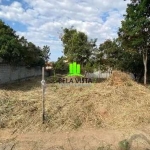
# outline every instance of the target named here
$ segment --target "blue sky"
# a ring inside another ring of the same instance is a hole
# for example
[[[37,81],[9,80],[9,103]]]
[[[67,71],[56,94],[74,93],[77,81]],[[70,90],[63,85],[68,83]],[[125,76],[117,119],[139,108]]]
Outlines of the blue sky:
[[[77,30],[85,32],[90,38],[98,38],[98,45],[103,42],[107,39],[112,39],[117,37],[117,31],[121,24],[121,20],[123,20],[123,14],[125,14],[127,3],[129,3],[129,0],[125,1],[121,0],[78,0],[0,0],[0,17],[4,22],[10,26],[16,31],[18,35],[23,36],[28,40],[32,42],[38,46],[42,47],[46,45],[50,46],[51,50],[51,54],[50,61],[56,61],[58,57],[62,56],[63,47],[59,37],[61,33],[61,27],[69,27],[74,26]]]

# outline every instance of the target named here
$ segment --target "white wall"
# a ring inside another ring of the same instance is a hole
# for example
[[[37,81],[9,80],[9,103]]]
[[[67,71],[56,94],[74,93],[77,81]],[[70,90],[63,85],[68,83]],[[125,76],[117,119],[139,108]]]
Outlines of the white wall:
[[[26,79],[26,78],[38,76],[42,74],[41,67],[31,68],[29,69],[25,67],[16,67],[5,64],[0,64],[0,84],[1,84],[5,83],[10,82],[21,79]]]
[[[87,72],[86,77],[91,78],[107,78],[112,74],[110,73],[112,72],[108,71],[105,72],[97,71],[93,73],[88,73]]]

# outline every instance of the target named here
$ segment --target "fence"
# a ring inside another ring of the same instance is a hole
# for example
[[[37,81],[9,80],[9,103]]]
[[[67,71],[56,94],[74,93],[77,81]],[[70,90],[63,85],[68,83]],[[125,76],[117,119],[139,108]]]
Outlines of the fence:
[[[0,64],[0,84],[11,82],[13,81],[20,80],[32,77],[38,76],[42,74],[42,70],[41,67],[32,68],[20,67],[11,66],[6,64]]]

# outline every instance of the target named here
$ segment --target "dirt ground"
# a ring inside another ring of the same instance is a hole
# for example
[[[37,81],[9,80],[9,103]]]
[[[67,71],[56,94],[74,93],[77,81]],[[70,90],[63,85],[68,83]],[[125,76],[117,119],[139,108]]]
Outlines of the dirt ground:
[[[91,129],[93,128],[85,129],[80,129],[75,131],[67,132],[57,132],[59,131],[53,132],[34,132],[22,133],[18,133],[13,130],[6,129],[4,130],[0,130],[0,150],[127,150],[129,149],[124,149],[127,147],[120,146],[119,143],[120,142],[126,139],[129,141],[130,146],[130,150],[146,150],[150,149],[150,126],[149,129],[147,128],[139,130],[132,129],[128,130],[127,129],[121,130]]]

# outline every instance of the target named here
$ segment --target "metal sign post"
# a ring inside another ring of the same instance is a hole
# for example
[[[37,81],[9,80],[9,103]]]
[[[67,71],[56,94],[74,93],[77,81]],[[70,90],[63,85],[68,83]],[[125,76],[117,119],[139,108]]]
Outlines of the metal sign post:
[[[42,79],[41,83],[42,87],[42,122],[44,125],[45,117],[45,99],[44,94],[45,96],[45,90],[46,86],[44,78],[44,67],[42,67]]]

